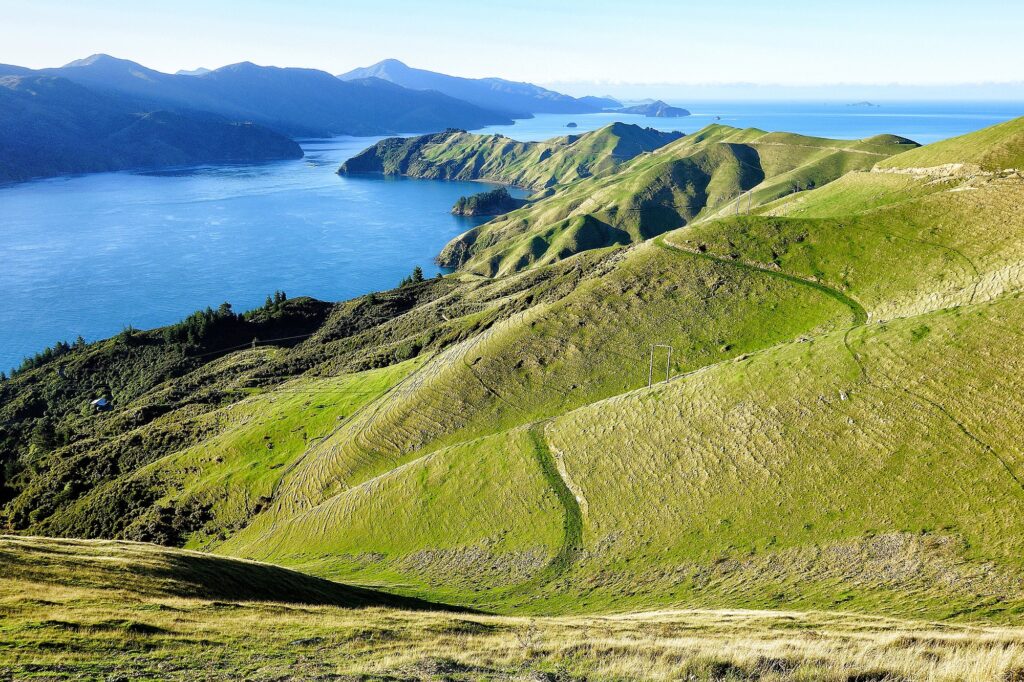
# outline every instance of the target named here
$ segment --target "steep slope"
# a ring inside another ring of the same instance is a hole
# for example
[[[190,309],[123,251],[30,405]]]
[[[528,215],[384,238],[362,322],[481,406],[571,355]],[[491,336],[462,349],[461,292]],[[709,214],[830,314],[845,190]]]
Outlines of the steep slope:
[[[116,96],[95,93],[62,78],[47,76],[28,75],[0,77],[0,183],[72,173],[190,165],[208,163],[250,162],[302,158],[302,150],[295,142],[262,126],[234,123],[213,115],[164,111],[138,113],[132,103]]]
[[[629,124],[615,123],[589,133],[559,137],[543,142],[520,142],[498,135],[477,135],[458,130],[411,138],[388,138],[345,161],[338,173],[378,173],[424,178],[472,180],[489,180],[534,189],[542,189],[609,172],[623,162],[682,138],[682,133],[666,133]]]
[[[411,90],[375,78],[344,82],[325,72],[309,69],[260,66],[247,62],[226,66],[198,76],[163,74],[133,62],[104,55],[95,55],[59,68],[42,70],[38,73],[62,77],[98,92],[109,92],[130,98],[145,110],[173,108],[211,112],[235,120],[255,122],[291,136],[326,136],[334,134],[368,135],[435,130],[453,126],[473,128],[490,124],[511,122],[508,117],[439,93]]]
[[[603,174],[557,190],[549,199],[470,230],[447,244],[438,261],[490,277],[560,260],[584,250],[640,241],[701,219],[745,211],[796,191],[825,184],[852,170],[865,169],[916,144],[902,138],[880,137],[857,141],[830,140],[750,129],[742,130],[716,124],[619,166],[613,174]]]
[[[499,111],[514,118],[528,118],[535,113],[585,113],[599,111],[609,103],[599,98],[578,99],[528,83],[510,81],[498,78],[486,78],[474,79],[458,77],[410,67],[396,59],[387,59],[368,67],[358,68],[337,77],[342,80],[348,81],[370,78],[382,79],[413,90],[433,90],[458,99],[466,101],[488,110]]]

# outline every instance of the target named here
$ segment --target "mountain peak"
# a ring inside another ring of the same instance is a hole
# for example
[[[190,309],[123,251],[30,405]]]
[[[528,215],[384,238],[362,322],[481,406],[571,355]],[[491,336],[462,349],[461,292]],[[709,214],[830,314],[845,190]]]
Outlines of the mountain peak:
[[[129,66],[140,67],[142,66],[132,61],[114,57],[108,54],[102,53],[97,53],[85,58],[70,62],[61,68],[76,68],[96,66]]]
[[[367,68],[381,67],[388,66],[400,67],[406,69],[410,68],[407,64],[398,59],[394,58],[387,58]]]

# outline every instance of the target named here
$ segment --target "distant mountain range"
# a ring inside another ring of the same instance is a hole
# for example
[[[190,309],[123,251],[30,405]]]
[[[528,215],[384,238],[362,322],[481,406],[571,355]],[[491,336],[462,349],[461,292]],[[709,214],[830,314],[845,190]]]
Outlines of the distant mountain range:
[[[265,125],[290,136],[371,135],[407,132],[425,132],[452,126],[475,128],[490,124],[511,123],[510,117],[439,93],[412,90],[378,79],[341,80],[325,72],[312,69],[267,67],[246,62],[230,65],[198,75],[171,75],[152,70],[133,62],[104,55],[96,55],[43,73],[63,77],[86,87],[133,97],[145,105],[209,111],[236,120],[243,120]]]
[[[475,129],[494,124],[508,124],[536,113],[586,113],[621,107],[614,99],[595,97],[576,98],[529,84],[493,78],[465,79],[408,67],[393,59],[337,77],[314,69],[267,67],[245,62],[217,68],[163,73],[124,59],[99,54],[55,68],[37,70],[0,64],[0,183],[70,173],[207,163],[246,162],[299,157],[302,151],[289,137],[362,136],[432,132],[449,128]]]
[[[528,83],[516,82],[498,78],[486,78],[474,79],[458,77],[411,67],[396,59],[387,59],[368,67],[358,68],[338,76],[340,80],[349,81],[370,78],[380,79],[411,89],[420,91],[433,90],[471,103],[486,109],[502,112],[514,118],[528,118],[537,113],[590,113],[619,108],[623,105],[613,98],[601,97],[588,97],[576,98]]]
[[[284,135],[255,124],[233,122],[215,115],[197,112],[185,113],[164,110],[142,111],[126,98],[96,92],[61,77],[31,74],[0,77],[0,183],[73,173],[164,167],[213,163],[249,162],[303,157],[299,145]]]

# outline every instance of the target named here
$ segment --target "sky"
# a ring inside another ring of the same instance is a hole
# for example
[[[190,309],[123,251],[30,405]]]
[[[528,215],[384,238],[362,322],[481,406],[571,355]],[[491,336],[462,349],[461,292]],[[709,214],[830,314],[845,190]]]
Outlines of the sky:
[[[267,65],[312,67],[339,73],[393,56],[417,67],[472,77],[495,76],[560,86],[567,91],[611,92],[637,83],[658,85],[744,83],[802,86],[829,84],[915,84],[935,87],[948,84],[1021,82],[1024,78],[1024,3],[1020,0],[814,0],[724,0],[697,2],[686,0],[516,0],[503,2],[454,0],[175,0],[0,0],[0,62],[37,68],[57,65],[101,51],[163,71],[220,66],[245,60]]]

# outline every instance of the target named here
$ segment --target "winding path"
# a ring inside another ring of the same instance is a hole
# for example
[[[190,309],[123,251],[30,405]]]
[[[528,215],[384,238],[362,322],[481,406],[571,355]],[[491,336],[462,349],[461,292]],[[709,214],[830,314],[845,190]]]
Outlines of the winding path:
[[[552,453],[544,434],[544,429],[547,422],[540,422],[529,427],[529,433],[534,446],[534,452],[543,475],[564,509],[563,534],[563,541],[558,551],[546,567],[529,582],[538,586],[553,581],[569,569],[582,548],[582,514],[580,500],[583,496],[573,490],[576,486],[568,477],[560,458],[556,459]]]
[[[853,317],[853,327],[861,326],[867,323],[867,313],[861,304],[840,291],[822,284],[813,280],[803,278],[737,260],[733,260],[682,248],[668,241],[663,236],[655,238],[654,243],[661,248],[674,252],[708,260],[748,271],[761,273],[796,284],[810,287],[827,296],[839,302],[850,310]]]

